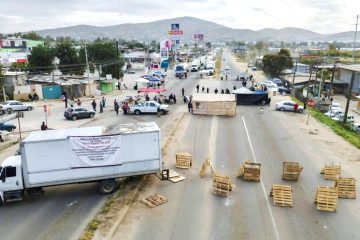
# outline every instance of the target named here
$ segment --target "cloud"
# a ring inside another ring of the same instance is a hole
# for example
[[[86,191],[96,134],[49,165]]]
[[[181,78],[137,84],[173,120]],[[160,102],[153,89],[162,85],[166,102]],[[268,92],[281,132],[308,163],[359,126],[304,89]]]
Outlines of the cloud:
[[[101,1],[95,0],[65,0],[59,1],[37,0],[28,1],[22,0],[17,0],[7,4],[1,4],[0,23],[0,32],[12,32],[36,30],[83,24],[99,26],[107,26],[125,23],[139,23],[184,16],[190,16],[218,23],[229,27],[258,30],[264,28],[299,27],[322,33],[329,33],[354,30],[356,10],[357,0],[346,0],[340,1],[336,0],[271,0],[204,0],[185,0],[181,1],[175,0],[160,1],[140,0],[105,0]]]

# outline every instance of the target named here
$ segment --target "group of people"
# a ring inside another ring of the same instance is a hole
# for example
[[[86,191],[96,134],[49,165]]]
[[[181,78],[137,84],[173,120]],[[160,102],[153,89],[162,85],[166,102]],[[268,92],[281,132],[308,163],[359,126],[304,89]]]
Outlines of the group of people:
[[[103,113],[103,110],[105,107],[106,100],[103,96],[99,103],[99,109],[100,107],[99,112],[99,113]],[[96,110],[97,104],[95,100],[93,100],[91,104],[94,111],[96,112]]]
[[[30,101],[35,101],[39,100],[39,97],[36,92],[32,95],[29,93],[28,97]]]

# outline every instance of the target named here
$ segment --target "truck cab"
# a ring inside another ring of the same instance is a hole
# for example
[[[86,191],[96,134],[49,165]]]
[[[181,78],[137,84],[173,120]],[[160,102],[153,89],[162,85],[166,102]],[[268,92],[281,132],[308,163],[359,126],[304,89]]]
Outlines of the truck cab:
[[[8,158],[1,164],[0,169],[0,202],[3,203],[10,200],[22,200],[23,190],[24,190],[22,174],[21,165],[21,155],[13,156]]]

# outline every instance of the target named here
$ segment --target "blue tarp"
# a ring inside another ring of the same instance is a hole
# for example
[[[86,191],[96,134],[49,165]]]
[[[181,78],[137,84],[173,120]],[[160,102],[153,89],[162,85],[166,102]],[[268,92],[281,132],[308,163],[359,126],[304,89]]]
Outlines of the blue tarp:
[[[257,94],[266,94],[268,93],[262,90],[257,90],[252,93]]]

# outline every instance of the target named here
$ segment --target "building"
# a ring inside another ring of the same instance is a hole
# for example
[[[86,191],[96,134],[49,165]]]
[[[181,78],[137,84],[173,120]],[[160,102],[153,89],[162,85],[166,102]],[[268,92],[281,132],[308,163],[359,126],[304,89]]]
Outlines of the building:
[[[352,93],[358,95],[360,95],[360,64],[356,64],[358,65],[343,65],[338,68],[339,70],[339,82],[346,84],[349,86],[350,86],[352,76],[354,73],[354,80],[352,89]]]

